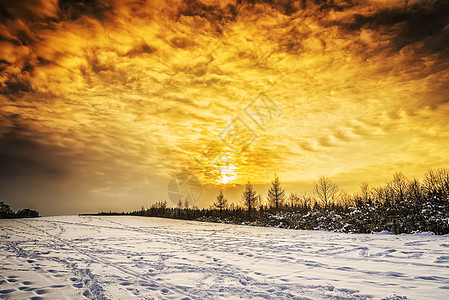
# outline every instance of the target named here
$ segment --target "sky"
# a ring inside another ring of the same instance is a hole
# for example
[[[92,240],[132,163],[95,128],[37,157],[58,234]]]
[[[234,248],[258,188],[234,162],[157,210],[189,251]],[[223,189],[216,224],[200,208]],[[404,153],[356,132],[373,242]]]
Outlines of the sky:
[[[449,1],[358,0],[239,1],[187,0],[183,1],[93,0],[0,0],[0,198],[17,210],[26,207],[39,210],[42,215],[71,214],[114,210],[133,210],[163,200],[173,201],[167,191],[182,178],[193,178],[202,195],[195,203],[201,207],[209,207],[221,188],[230,201],[238,202],[245,183],[251,181],[262,196],[276,173],[288,192],[305,193],[320,175],[326,175],[349,192],[356,191],[362,181],[378,186],[398,171],[420,178],[428,168],[449,167]]]

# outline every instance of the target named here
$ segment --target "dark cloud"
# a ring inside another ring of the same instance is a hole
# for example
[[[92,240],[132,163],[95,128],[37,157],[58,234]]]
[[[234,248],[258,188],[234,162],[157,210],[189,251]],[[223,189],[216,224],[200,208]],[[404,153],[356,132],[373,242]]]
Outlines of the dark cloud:
[[[267,10],[272,10],[280,13],[286,16],[294,16],[296,13],[305,11],[307,9],[320,12],[341,11],[348,9],[356,5],[352,0],[335,1],[331,0],[311,0],[307,1],[277,0],[238,0],[237,2],[224,5],[218,2],[211,4],[206,4],[198,0],[185,0],[180,7],[176,16],[178,20],[181,16],[200,17],[208,21],[217,32],[221,32],[223,26],[228,23],[236,21],[239,16],[248,14],[255,15],[267,14]]]
[[[42,137],[37,136],[30,130],[24,126],[20,125],[20,114],[0,114],[0,123],[2,127],[8,124],[13,126],[8,128],[7,132],[0,136],[0,185],[7,185],[9,180],[17,178],[42,178],[57,179],[63,177],[68,172],[65,168],[67,165],[62,154],[63,149],[58,149],[54,146],[48,146],[41,142]]]
[[[354,13],[354,22],[346,23],[335,22],[330,24],[339,24],[344,31],[358,31],[362,29],[369,29],[378,32],[382,38],[390,41],[392,46],[392,50],[399,51],[407,46],[413,46],[418,53],[427,54],[431,54],[438,53],[448,55],[449,33],[448,27],[449,23],[449,1],[425,1],[423,0],[407,7],[402,7],[389,8],[374,12],[373,14],[365,15]]]
[[[151,54],[155,52],[156,52],[156,48],[152,47],[145,42],[143,40],[142,43],[139,45],[138,45],[126,53],[126,55],[132,57],[137,55],[146,54]]]
[[[0,93],[6,96],[9,100],[14,101],[19,97],[21,97],[25,93],[31,92],[32,88],[31,84],[29,80],[29,72],[23,70],[18,74],[11,74],[0,86]]]
[[[28,81],[19,79],[20,78],[14,78],[5,82],[5,88],[3,92],[8,95],[10,94],[15,95],[19,94],[22,92],[29,92],[30,90],[30,85]]]
[[[5,74],[7,74],[10,76],[7,76],[3,83],[0,83],[0,94],[5,95],[8,99],[12,100],[16,99],[22,95],[31,91],[32,87],[30,80],[30,78],[35,67],[31,63],[27,62],[23,64],[14,64],[6,62],[4,64],[0,64],[0,68],[2,68]],[[11,72],[10,70],[17,69],[18,66],[20,68],[20,72]]]
[[[69,20],[73,21],[79,19],[84,16],[92,17],[99,20],[103,20],[112,13],[112,7],[106,4],[102,1],[94,0],[59,0],[58,5],[60,9],[60,15],[61,19],[65,20]]]
[[[274,9],[285,15],[289,16],[293,15],[298,12],[303,11],[307,9],[312,9],[316,11],[322,12],[335,11],[342,11],[346,9],[350,8],[357,4],[352,0],[343,0],[339,1],[331,0],[303,0],[299,1],[289,0],[239,0],[236,2],[240,5],[251,4],[251,5],[258,4],[263,4],[268,5]]]
[[[207,5],[197,0],[185,0],[180,8],[178,13],[178,17],[183,15],[186,16],[199,16],[204,18],[210,21],[222,23],[229,21],[235,20],[237,15],[236,6],[229,4],[224,8],[220,8],[219,4],[211,5]]]
[[[0,0],[0,15],[1,19],[5,20],[9,20],[22,19],[29,21],[36,21],[45,18],[53,16],[57,10],[56,6],[57,0],[18,0],[14,1],[6,0]]]

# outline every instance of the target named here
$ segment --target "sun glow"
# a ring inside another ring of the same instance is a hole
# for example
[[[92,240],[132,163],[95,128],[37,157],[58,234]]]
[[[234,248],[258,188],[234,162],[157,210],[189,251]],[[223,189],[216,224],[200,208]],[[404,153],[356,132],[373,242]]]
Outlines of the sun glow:
[[[225,166],[219,167],[220,169],[220,176],[218,182],[221,184],[229,184],[236,180],[237,179],[237,175],[235,171],[236,167],[231,165],[232,166]]]

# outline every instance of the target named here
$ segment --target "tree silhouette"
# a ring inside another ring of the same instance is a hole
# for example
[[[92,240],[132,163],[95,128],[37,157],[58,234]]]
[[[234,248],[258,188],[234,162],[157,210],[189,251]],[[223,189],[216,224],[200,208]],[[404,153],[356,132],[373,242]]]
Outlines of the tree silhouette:
[[[366,203],[371,204],[372,197],[371,196],[371,190],[368,183],[364,182],[362,182],[360,186],[361,194],[362,199],[364,203]]]
[[[257,204],[257,200],[258,200],[257,194],[250,182],[249,181],[246,185],[242,195],[242,199],[241,201],[243,206],[247,209],[248,213],[248,219],[251,220],[251,211],[254,210]]]
[[[220,189],[220,192],[218,196],[217,195],[217,200],[213,205],[215,208],[220,210],[220,217],[222,217],[222,211],[228,207],[228,203],[227,199],[225,199],[222,191]]]
[[[300,198],[295,194],[291,193],[288,199],[288,204],[292,209],[300,207]]]
[[[338,185],[331,181],[328,177],[322,175],[314,185],[314,191],[316,195],[321,201],[324,207],[329,207],[330,203],[335,203],[340,197],[342,192],[339,188]]]
[[[263,210],[264,204],[262,198],[262,197],[259,193],[258,198],[258,204],[259,210]]]
[[[285,198],[285,189],[283,188],[282,187],[280,183],[279,178],[276,174],[274,179],[271,183],[271,185],[268,191],[268,195],[267,197],[270,207],[274,208],[277,210],[283,206]]]
[[[389,182],[387,184],[387,188],[389,189],[391,200],[393,203],[392,204],[398,205],[403,203],[405,199],[406,193],[407,191],[408,181],[406,177],[403,173],[399,172],[397,172],[393,175],[393,179]]]
[[[36,212],[38,211],[26,208],[25,209],[19,210],[16,214],[17,217],[22,218],[32,218],[39,217],[39,212]]]
[[[14,213],[11,209],[10,206],[2,201],[0,201],[0,218],[6,218],[10,217],[15,214]]]
[[[216,202],[208,209],[199,209],[195,206],[190,209],[185,208],[184,199],[178,201],[178,204],[171,207],[165,201],[153,204],[149,209],[131,212],[127,214],[206,221],[240,224],[245,220],[254,221],[255,225],[283,227],[308,230],[318,228],[334,231],[361,233],[379,232],[385,230],[398,234],[405,233],[431,231],[437,234],[449,234],[449,169],[437,169],[428,171],[422,180],[406,177],[401,173],[394,174],[393,178],[381,185],[372,187],[365,183],[361,183],[359,191],[350,194],[342,190],[328,178],[322,175],[312,186],[314,194],[290,194],[284,200],[284,205],[278,200],[278,208],[284,208],[284,213],[267,209],[267,202],[254,189],[250,182],[243,188],[240,206],[226,201],[222,191],[217,195]],[[0,202],[0,212],[9,217],[27,217],[38,216],[37,212],[29,210],[23,210],[13,214],[8,205]],[[272,199],[281,199],[279,191],[284,191],[276,177],[270,188]],[[218,216],[217,209],[223,210],[227,209]],[[99,214],[126,214],[109,212]],[[270,202],[274,208],[277,202]],[[221,216],[226,216],[225,221]]]
[[[0,218],[30,218],[39,217],[39,213],[38,211],[26,208],[18,211],[19,212],[15,213],[11,210],[10,206],[2,201],[0,201]]]

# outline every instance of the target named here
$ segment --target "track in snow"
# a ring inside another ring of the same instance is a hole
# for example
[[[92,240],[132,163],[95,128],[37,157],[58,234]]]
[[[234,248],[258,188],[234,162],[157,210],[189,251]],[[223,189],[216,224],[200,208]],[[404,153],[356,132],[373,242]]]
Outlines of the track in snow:
[[[2,263],[0,270],[0,298],[23,299],[152,299],[215,299],[219,298],[284,299],[359,299],[384,298],[399,299],[403,296],[412,299],[443,299],[449,297],[449,236],[381,235],[363,235],[310,231],[303,231],[193,222],[153,218],[127,217],[65,216],[15,220],[0,220],[0,256]]]

